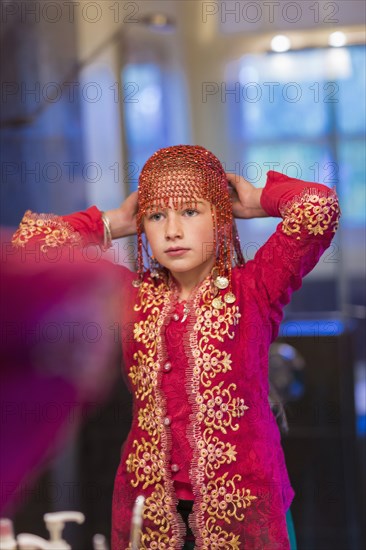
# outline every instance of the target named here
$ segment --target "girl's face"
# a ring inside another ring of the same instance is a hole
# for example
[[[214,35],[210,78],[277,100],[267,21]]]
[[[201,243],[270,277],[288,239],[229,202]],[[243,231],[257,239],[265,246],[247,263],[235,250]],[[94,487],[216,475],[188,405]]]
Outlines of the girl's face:
[[[182,203],[177,210],[174,209],[171,200],[168,208],[149,209],[144,218],[144,230],[152,251],[153,255],[158,262],[169,270],[173,274],[185,274],[190,275],[190,279],[199,281],[209,274],[215,262],[213,224],[210,203],[200,198],[197,202],[197,208],[190,208],[186,203]]]

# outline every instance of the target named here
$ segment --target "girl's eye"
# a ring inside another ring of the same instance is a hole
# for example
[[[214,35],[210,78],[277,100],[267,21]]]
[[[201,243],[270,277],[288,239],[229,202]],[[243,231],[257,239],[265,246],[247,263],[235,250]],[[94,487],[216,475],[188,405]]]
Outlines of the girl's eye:
[[[159,220],[161,215],[163,214],[157,212],[152,214],[148,217],[148,219],[153,221],[157,221]]]
[[[198,211],[194,209],[186,209],[185,212],[189,217],[191,217],[198,213]]]

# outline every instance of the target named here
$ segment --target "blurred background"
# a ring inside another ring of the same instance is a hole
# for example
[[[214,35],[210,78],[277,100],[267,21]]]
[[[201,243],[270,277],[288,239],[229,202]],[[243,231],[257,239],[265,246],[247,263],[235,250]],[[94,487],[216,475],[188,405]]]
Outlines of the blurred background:
[[[95,204],[102,210],[116,207],[137,185],[138,175],[145,161],[158,148],[181,143],[200,144],[216,153],[228,171],[236,171],[259,187],[264,185],[267,171],[273,169],[307,181],[318,181],[337,188],[342,210],[341,224],[333,243],[287,307],[278,342],[293,346],[305,361],[301,376],[288,377],[286,394],[289,431],[283,441],[289,473],[297,495],[292,506],[299,550],[346,550],[363,548],[366,544],[364,527],[366,478],[365,245],[365,7],[363,0],[319,1],[127,1],[109,0],[89,1],[3,0],[1,4],[1,224],[16,228],[25,210],[66,214]],[[18,508],[7,513],[14,518],[16,531],[30,531],[44,536],[42,513],[74,508],[86,512],[87,523],[66,532],[78,550],[90,549],[92,535],[98,531],[109,537],[112,487],[120,450],[130,424],[130,397],[121,379],[107,403],[92,414],[78,435],[33,485],[21,487]],[[238,223],[244,256],[248,260],[275,229],[278,219],[260,219]],[[114,258],[118,263],[132,264],[130,241],[125,239],[115,244]],[[118,360],[111,368],[119,369]]]

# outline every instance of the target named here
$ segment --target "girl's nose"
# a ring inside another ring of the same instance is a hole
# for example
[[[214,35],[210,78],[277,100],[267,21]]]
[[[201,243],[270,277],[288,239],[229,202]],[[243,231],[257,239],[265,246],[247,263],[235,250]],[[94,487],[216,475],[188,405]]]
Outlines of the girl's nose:
[[[182,237],[183,233],[181,224],[176,213],[172,213],[170,211],[166,219],[165,230],[165,237],[168,239],[173,239],[178,237]]]

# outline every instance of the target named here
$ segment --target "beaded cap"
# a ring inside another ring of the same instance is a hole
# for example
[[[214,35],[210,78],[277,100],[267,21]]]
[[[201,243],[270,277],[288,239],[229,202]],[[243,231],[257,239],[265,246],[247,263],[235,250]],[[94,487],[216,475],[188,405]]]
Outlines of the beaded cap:
[[[179,208],[180,203],[185,202],[189,208],[195,208],[197,200],[202,199],[207,200],[211,205],[211,211],[214,224],[214,250],[216,250],[216,275],[227,277],[231,285],[231,272],[233,257],[238,265],[244,264],[238,235],[235,222],[233,218],[231,200],[227,180],[224,169],[216,156],[202,146],[182,145],[177,145],[158,150],[147,160],[140,174],[138,188],[138,209],[137,218],[138,240],[138,274],[141,281],[144,272],[143,257],[143,249],[148,250],[142,239],[143,225],[143,218],[149,208],[163,207],[168,208],[171,200],[174,208]]]

